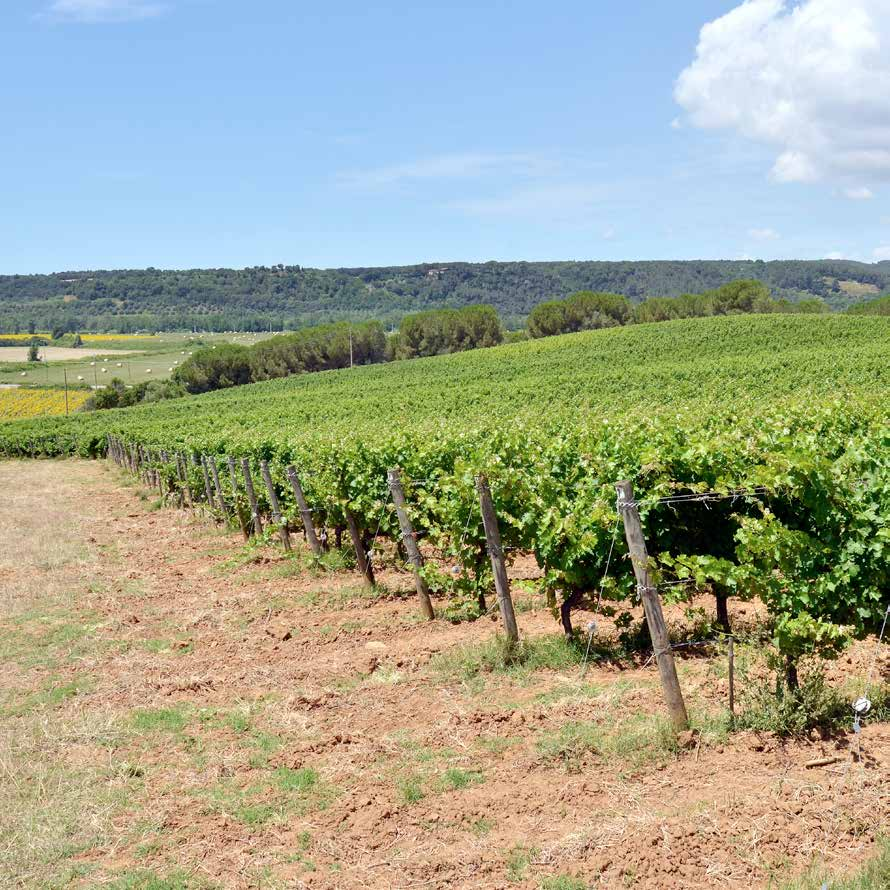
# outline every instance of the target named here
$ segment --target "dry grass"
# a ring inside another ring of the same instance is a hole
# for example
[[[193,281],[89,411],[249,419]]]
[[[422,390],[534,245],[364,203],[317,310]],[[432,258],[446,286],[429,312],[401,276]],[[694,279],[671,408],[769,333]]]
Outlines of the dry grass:
[[[84,593],[83,579],[98,556],[89,546],[89,524],[100,517],[91,516],[84,497],[86,482],[81,468],[66,478],[60,473],[47,474],[39,462],[0,463],[0,489],[3,493],[0,533],[0,657],[6,667],[0,685],[0,886],[44,886],[78,871],[72,858],[95,843],[108,844],[115,836],[115,819],[133,783],[132,777],[116,775],[110,754],[119,735],[113,716],[92,710],[72,716],[59,716],[55,707],[84,687],[84,682],[55,673],[90,649],[77,603]]]

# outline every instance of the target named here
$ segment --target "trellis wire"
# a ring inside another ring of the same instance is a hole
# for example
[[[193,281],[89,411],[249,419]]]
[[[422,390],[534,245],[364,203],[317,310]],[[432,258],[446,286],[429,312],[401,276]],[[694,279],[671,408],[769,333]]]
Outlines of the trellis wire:
[[[620,522],[620,512],[619,512],[614,523],[610,547],[608,553],[604,573],[600,583],[596,605],[594,610],[594,614],[598,614],[600,607],[604,585],[608,574],[617,534],[618,526]],[[590,650],[592,643],[593,636],[596,630],[596,621],[591,621],[588,625],[588,638],[584,658],[582,662],[581,679],[585,678],[587,669]]]

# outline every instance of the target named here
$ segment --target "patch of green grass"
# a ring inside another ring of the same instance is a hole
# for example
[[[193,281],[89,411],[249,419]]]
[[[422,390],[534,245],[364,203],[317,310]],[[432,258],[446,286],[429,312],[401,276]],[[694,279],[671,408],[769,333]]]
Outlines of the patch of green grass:
[[[361,603],[366,604],[394,598],[401,595],[379,584],[369,590],[363,585],[348,585],[324,588],[308,592],[300,596],[299,603],[305,607],[322,607],[326,609],[344,608],[352,604]],[[408,596],[406,592],[404,599]]]
[[[585,757],[590,754],[618,763],[624,768],[633,770],[650,763],[661,762],[676,754],[677,746],[675,735],[669,721],[660,715],[637,714],[610,725],[594,721],[570,721],[557,730],[543,733],[539,738],[537,744],[538,751],[545,760],[561,762],[570,772],[579,769]]]
[[[304,814],[325,809],[336,796],[335,788],[323,780],[315,769],[308,767],[297,769],[280,767],[265,775],[263,779],[246,788],[239,787],[233,780],[225,780],[208,793],[213,809],[228,813],[250,827],[259,827],[270,821],[279,821],[291,814]]]
[[[228,715],[226,719],[226,723],[231,730],[238,734],[245,734],[251,727],[251,717],[249,713],[244,711],[235,711]]]
[[[285,557],[283,561],[275,565],[271,570],[270,575],[275,578],[282,579],[289,579],[299,577],[306,571],[307,564],[295,550],[291,557]]]
[[[598,723],[590,722],[571,721],[561,726],[558,730],[545,732],[538,740],[537,748],[544,760],[559,761],[568,768],[577,769],[586,754],[601,754],[603,747],[603,729]]]
[[[188,722],[189,717],[188,710],[185,706],[180,705],[174,707],[158,709],[137,709],[131,713],[131,725],[134,730],[141,733],[164,732],[174,734],[181,734]]]
[[[93,687],[93,679],[88,677],[79,677],[62,683],[55,678],[46,682],[41,690],[24,694],[18,700],[0,709],[0,716],[21,716],[37,710],[46,710],[58,707],[71,698],[89,692]]]
[[[62,664],[75,660],[100,647],[94,635],[102,622],[93,614],[77,614],[67,610],[38,609],[21,613],[0,630],[0,661],[14,662],[23,668],[39,667],[51,670],[59,668]]]
[[[789,882],[770,886],[782,890],[820,890],[824,887],[828,890],[886,890],[890,885],[890,838],[883,838],[878,841],[875,855],[860,868],[845,876],[831,875],[817,867],[813,867],[800,877]]]
[[[434,657],[430,663],[432,670],[447,679],[470,680],[482,674],[498,672],[507,673],[522,678],[537,670],[562,670],[579,664],[583,658],[583,646],[577,642],[569,642],[561,634],[551,634],[522,640],[518,645],[511,646],[504,637],[498,636],[484,642],[458,646]]]
[[[507,877],[509,881],[518,883],[525,878],[529,867],[534,856],[538,852],[535,848],[520,844],[511,848],[508,852],[506,862]]]
[[[255,750],[249,759],[249,764],[252,769],[267,769],[270,755],[282,747],[283,743],[281,738],[274,734],[258,730],[253,730],[244,742]]]
[[[589,884],[582,879],[572,876],[566,875],[550,876],[543,879],[540,884],[541,890],[589,890]]]
[[[440,790],[445,791],[459,790],[484,781],[483,773],[477,770],[467,770],[456,767],[450,767],[443,772],[439,780],[439,784]]]
[[[214,885],[201,878],[194,876],[183,870],[178,870],[162,876],[153,870],[140,869],[121,873],[109,883],[103,882],[102,886],[114,890],[208,890]]]
[[[536,705],[549,705],[558,703],[568,699],[577,699],[597,697],[603,693],[602,688],[589,683],[575,682],[561,683],[557,688],[536,694],[533,700]]]
[[[487,835],[494,827],[495,821],[487,817],[481,817],[470,824],[470,830],[476,835],[480,837]]]
[[[313,768],[292,769],[287,767],[280,767],[274,771],[273,775],[278,786],[282,791],[304,794],[313,789],[320,783],[319,773]]]
[[[262,826],[279,812],[272,804],[257,803],[236,807],[233,814],[237,819],[249,827],[253,827]]]
[[[408,804],[414,804],[420,801],[426,796],[421,779],[416,776],[400,779],[398,786],[399,796],[403,803]]]

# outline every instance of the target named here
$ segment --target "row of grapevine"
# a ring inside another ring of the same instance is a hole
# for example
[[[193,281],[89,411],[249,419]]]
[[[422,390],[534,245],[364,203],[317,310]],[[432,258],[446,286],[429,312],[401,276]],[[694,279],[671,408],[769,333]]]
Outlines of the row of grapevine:
[[[224,472],[228,457],[247,460],[257,480],[268,461],[282,511],[295,528],[301,518],[284,470],[297,467],[315,526],[337,536],[353,516],[365,540],[398,540],[398,522],[388,497],[387,470],[400,466],[416,530],[438,558],[425,568],[430,588],[448,598],[453,614],[468,614],[491,583],[474,480],[480,472],[488,477],[506,548],[535,555],[554,606],[570,607],[599,586],[617,522],[614,482],[633,479],[654,560],[664,580],[690,580],[713,591],[720,605],[728,596],[761,597],[772,613],[776,645],[790,658],[812,651],[833,655],[850,638],[873,630],[890,590],[890,429],[888,415],[890,319],[735,317],[594,332],[440,358],[298,377],[172,402],[78,418],[70,423],[11,424],[0,433],[0,450],[10,455],[105,454],[110,437],[157,454],[210,455]],[[621,535],[602,594],[617,605],[636,601]],[[758,496],[676,508],[657,499],[682,492],[756,490]],[[176,487],[179,472],[170,460],[153,467]],[[204,484],[200,466],[188,461],[190,481],[199,492]],[[258,485],[259,510],[270,512],[268,498]]]

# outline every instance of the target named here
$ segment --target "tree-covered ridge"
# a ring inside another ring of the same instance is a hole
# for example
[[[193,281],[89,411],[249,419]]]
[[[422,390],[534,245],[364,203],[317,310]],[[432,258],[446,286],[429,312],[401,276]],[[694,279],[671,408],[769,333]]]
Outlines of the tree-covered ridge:
[[[413,266],[322,270],[283,265],[243,269],[90,271],[37,275],[0,276],[0,330],[25,330],[31,322],[42,328],[62,326],[75,330],[207,329],[288,329],[341,320],[377,319],[386,325],[396,324],[407,313],[484,303],[494,306],[508,327],[519,327],[536,304],[581,290],[625,294],[634,304],[651,297],[671,297],[713,290],[735,279],[754,279],[767,285],[774,299],[824,299],[832,309],[841,309],[890,289],[890,262],[867,264],[841,260],[781,261],[510,262],[421,264]]]

